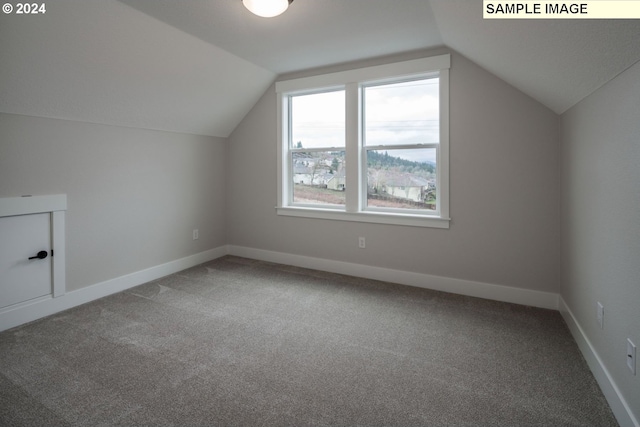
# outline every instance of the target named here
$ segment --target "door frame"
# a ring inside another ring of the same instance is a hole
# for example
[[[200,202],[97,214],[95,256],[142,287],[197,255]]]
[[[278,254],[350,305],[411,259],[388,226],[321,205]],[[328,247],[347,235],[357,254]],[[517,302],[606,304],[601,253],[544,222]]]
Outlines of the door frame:
[[[55,298],[65,294],[66,286],[65,234],[65,212],[67,209],[67,198],[66,194],[61,194],[57,195],[28,196],[4,198],[0,198],[0,217],[45,213],[50,213],[51,229],[51,241],[53,253],[52,262],[52,297]]]

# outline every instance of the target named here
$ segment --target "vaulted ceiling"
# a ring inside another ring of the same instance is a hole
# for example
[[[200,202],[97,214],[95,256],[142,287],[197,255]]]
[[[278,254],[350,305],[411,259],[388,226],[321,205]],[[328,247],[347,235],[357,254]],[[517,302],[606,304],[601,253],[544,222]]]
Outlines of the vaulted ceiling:
[[[227,137],[279,74],[392,54],[446,46],[462,54],[556,112],[562,113],[640,59],[640,21],[626,20],[507,20],[482,20],[482,0],[296,0],[283,15],[270,19],[255,17],[244,8],[240,0],[104,0],[98,1],[48,0],[45,15],[20,16],[13,14],[0,16],[0,112],[216,136]]]

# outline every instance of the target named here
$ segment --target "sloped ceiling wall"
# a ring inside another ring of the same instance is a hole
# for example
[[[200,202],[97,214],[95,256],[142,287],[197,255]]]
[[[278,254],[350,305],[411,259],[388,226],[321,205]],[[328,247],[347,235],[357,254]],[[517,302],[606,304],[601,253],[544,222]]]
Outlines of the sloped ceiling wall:
[[[228,136],[275,78],[275,73],[236,56],[116,1],[89,1],[57,0],[47,3],[46,15],[21,16],[0,14],[0,38],[2,45],[0,64],[0,112],[37,116],[222,137]]]

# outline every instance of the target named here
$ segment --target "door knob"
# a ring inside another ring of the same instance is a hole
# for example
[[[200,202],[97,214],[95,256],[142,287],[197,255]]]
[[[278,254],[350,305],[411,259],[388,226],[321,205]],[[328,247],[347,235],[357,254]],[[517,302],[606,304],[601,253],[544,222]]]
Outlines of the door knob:
[[[39,251],[35,256],[27,258],[30,260],[35,259],[43,259],[47,257],[48,256],[48,252],[43,250],[44,251]]]

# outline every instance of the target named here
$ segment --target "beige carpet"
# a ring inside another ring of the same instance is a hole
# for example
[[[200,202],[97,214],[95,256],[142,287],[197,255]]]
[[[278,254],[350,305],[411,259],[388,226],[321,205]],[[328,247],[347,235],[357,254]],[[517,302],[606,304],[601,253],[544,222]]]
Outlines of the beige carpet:
[[[232,257],[223,258],[0,334],[0,426],[218,425],[223,426],[387,425],[410,426],[611,426],[618,425],[558,311],[544,310]]]

